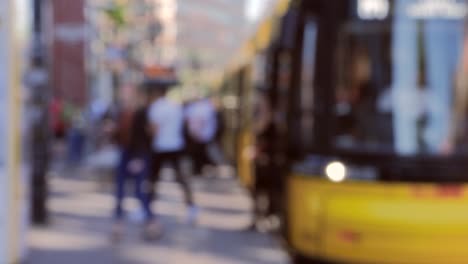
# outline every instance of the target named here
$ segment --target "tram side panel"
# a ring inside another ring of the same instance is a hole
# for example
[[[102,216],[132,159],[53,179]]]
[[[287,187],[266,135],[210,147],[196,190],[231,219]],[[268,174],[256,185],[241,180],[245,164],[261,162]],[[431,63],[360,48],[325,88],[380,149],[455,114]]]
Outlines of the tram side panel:
[[[253,162],[255,153],[253,127],[252,123],[253,121],[252,114],[253,116],[253,91],[251,65],[247,65],[240,71],[239,82],[239,130],[237,136],[237,168],[241,184],[248,189],[252,189],[255,183],[254,172],[254,166]]]

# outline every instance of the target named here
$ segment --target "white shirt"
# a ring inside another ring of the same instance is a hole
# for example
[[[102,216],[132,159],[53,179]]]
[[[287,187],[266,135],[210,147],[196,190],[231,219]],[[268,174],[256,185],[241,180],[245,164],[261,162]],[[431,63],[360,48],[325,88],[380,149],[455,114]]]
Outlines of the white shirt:
[[[183,134],[183,125],[184,121],[183,110],[181,106],[165,98],[161,98],[152,103],[149,109],[149,120],[151,124],[156,126],[157,130],[153,140],[153,150],[156,152],[173,152],[182,150],[185,145]]]
[[[217,124],[216,113],[215,108],[212,102],[208,99],[204,99],[193,103],[187,107],[186,112],[186,116],[188,124],[188,128],[190,133],[194,138],[203,143],[207,143],[213,140],[216,133],[217,128]]]

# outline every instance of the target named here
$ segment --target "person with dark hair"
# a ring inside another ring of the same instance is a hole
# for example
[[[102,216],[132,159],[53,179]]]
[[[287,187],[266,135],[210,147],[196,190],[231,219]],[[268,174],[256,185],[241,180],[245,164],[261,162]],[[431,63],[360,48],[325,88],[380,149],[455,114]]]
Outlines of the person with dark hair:
[[[149,102],[147,95],[143,93],[140,107],[135,112],[133,107],[129,106],[125,107],[120,111],[116,131],[116,136],[117,142],[122,151],[116,174],[116,199],[115,214],[116,222],[113,232],[115,240],[120,238],[122,231],[122,220],[124,213],[122,206],[123,199],[125,195],[125,185],[132,175],[135,182],[135,193],[140,202],[145,215],[145,230],[144,234],[145,238],[149,240],[156,239],[159,235],[159,226],[155,220],[150,204],[150,193],[148,179],[150,169],[151,139],[148,121],[147,120],[147,110]]]
[[[171,83],[157,80],[149,80],[145,82],[145,87],[150,90],[153,95],[153,101],[149,109],[148,116],[152,131],[153,136],[152,149],[152,167],[150,180],[153,188],[151,188],[151,199],[154,200],[155,196],[155,186],[159,179],[161,169],[163,165],[168,163],[175,170],[176,180],[183,189],[185,196],[185,201],[189,209],[188,216],[188,221],[192,224],[195,222],[198,210],[194,203],[191,189],[187,179],[181,167],[181,163],[185,147],[184,130],[184,115],[182,106],[168,99],[166,95]]]

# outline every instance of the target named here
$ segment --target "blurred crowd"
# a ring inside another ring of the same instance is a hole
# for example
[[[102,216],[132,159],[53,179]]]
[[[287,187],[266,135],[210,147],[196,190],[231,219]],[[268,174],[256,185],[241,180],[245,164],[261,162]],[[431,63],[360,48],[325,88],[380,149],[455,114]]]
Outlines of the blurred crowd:
[[[127,183],[133,181],[135,196],[141,204],[141,211],[144,215],[145,231],[145,238],[151,240],[159,237],[161,229],[151,205],[157,197],[156,191],[161,169],[169,165],[175,173],[175,179],[183,191],[187,208],[187,222],[192,225],[196,222],[199,210],[194,201],[190,181],[193,176],[219,175],[215,171],[224,161],[219,142],[223,132],[223,119],[214,97],[197,95],[182,102],[171,98],[168,93],[177,83],[175,79],[147,77],[142,83],[128,83],[121,88],[116,102],[109,104],[95,102],[86,108],[67,102],[57,96],[51,100],[49,107],[51,128],[55,141],[63,142],[66,147],[65,167],[76,168],[87,162],[87,158],[110,149],[114,150],[114,160],[110,161],[108,167],[113,165],[115,205],[114,215],[115,221],[113,232],[114,239],[119,239],[123,231],[123,219],[125,215],[123,204]],[[191,170],[184,169],[183,163],[190,160]]]

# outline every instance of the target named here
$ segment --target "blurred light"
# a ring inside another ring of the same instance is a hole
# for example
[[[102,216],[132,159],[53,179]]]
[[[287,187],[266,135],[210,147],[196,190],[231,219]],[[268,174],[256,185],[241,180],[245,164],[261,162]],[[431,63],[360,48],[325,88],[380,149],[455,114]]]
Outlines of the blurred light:
[[[456,0],[423,0],[412,4],[409,6],[407,11],[409,16],[422,19],[427,18],[434,18],[457,19],[463,19],[468,13],[468,7],[465,1],[461,2]]]
[[[340,162],[335,161],[328,164],[325,169],[326,175],[331,181],[336,182],[341,182],[345,180],[346,176],[346,168],[344,164]]]
[[[388,17],[390,10],[390,5],[388,0],[358,0],[358,14],[359,18],[364,19],[375,19],[382,20]]]
[[[263,0],[248,0],[246,3],[245,10],[245,14],[247,18],[250,22],[255,22],[259,20],[262,16],[267,6],[271,1]]]

